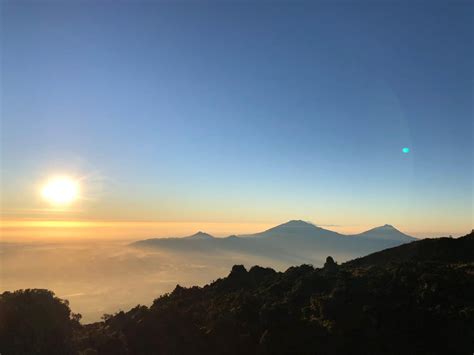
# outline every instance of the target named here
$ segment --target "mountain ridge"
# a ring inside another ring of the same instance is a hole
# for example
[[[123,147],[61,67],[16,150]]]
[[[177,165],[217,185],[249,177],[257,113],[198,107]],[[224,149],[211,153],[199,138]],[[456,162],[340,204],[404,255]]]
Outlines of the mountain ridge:
[[[351,267],[358,267],[372,265],[384,265],[392,263],[413,262],[436,260],[446,262],[468,262],[473,261],[474,241],[474,231],[460,238],[450,238],[446,237],[440,238],[428,238],[411,243],[407,243],[370,254],[363,257],[352,260],[344,264]]]
[[[333,255],[341,261],[345,261],[404,243],[413,241],[417,239],[402,233],[393,227],[387,225],[375,228],[357,235],[346,235],[319,227],[312,223],[299,220],[292,220],[258,233],[237,236],[233,235],[222,238],[217,238],[207,233],[201,231],[190,236],[177,238],[154,238],[137,241],[131,244],[132,247],[161,248],[175,252],[198,253],[204,254],[211,251],[217,255],[221,253],[236,253],[241,256],[247,255],[270,258],[280,264],[283,259],[287,266],[299,261],[318,265],[322,264],[326,255]],[[377,238],[378,230],[382,237]]]
[[[180,237],[150,238],[137,241],[138,242],[146,240],[155,240],[186,239],[188,240],[193,238],[198,239],[227,239],[231,237],[236,238],[240,238],[258,236],[283,232],[287,233],[297,231],[295,230],[324,231],[325,233],[347,237],[365,237],[368,233],[374,234],[378,232],[386,232],[387,230],[392,231],[407,237],[410,240],[414,241],[419,239],[401,232],[390,224],[386,224],[382,226],[375,227],[363,232],[355,234],[344,234],[320,227],[318,225],[311,222],[300,220],[289,220],[289,221],[270,228],[264,231],[251,234],[238,235],[234,234],[224,237],[216,237],[206,232],[199,231],[189,236]]]

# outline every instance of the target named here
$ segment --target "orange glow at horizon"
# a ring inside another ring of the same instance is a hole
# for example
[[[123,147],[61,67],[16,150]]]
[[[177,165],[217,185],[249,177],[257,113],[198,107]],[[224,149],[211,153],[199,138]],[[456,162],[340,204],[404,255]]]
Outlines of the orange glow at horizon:
[[[163,221],[128,221],[106,220],[46,220],[25,219],[21,220],[0,220],[0,239],[4,241],[25,241],[71,239],[113,239],[134,240],[150,238],[183,237],[202,231],[209,233],[217,237],[224,237],[234,234],[239,235],[252,234],[264,231],[286,221],[274,222],[248,222],[244,223],[234,222],[204,222],[195,221],[191,222]],[[320,226],[324,228],[344,234],[356,234],[375,227],[375,225],[360,225],[356,226]],[[418,237],[440,236],[440,233],[431,233],[424,231],[399,229],[403,232]],[[459,231],[458,236],[463,235],[469,231]],[[445,236],[456,233],[445,232]]]
[[[145,221],[120,221],[72,220],[7,220],[1,222],[0,230],[4,240],[28,240],[65,238],[110,239],[114,238],[130,240],[159,237],[177,237],[190,235],[200,230],[205,231],[217,237],[223,237],[232,234],[250,234],[265,230],[274,226],[276,224],[255,222],[247,223],[225,222],[167,222]]]

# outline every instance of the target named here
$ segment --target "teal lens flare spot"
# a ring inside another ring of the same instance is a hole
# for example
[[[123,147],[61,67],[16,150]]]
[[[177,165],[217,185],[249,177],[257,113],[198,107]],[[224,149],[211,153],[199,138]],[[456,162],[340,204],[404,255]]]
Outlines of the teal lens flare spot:
[[[410,149],[408,147],[404,147],[402,150],[402,152],[406,154],[410,152]]]

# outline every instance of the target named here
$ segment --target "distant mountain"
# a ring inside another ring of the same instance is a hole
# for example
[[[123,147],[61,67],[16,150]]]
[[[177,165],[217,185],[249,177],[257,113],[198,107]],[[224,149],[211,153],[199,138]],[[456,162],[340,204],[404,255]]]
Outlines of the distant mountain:
[[[277,226],[269,229],[263,232],[251,235],[247,235],[247,237],[267,237],[276,238],[274,237],[283,238],[303,238],[308,237],[312,238],[327,237],[341,237],[342,235],[336,232],[335,232],[321,228],[311,223],[300,220],[292,220]]]
[[[393,225],[386,224],[383,226],[377,227],[369,230],[365,232],[358,234],[352,236],[356,237],[367,238],[372,239],[385,240],[405,242],[409,242],[417,240],[417,239],[401,232],[392,226]]]
[[[216,238],[211,235],[200,231],[196,233],[195,234],[188,237],[184,237],[181,239],[186,239],[191,240],[189,239],[196,240],[211,240]]]
[[[298,220],[292,220],[259,233],[221,238],[216,238],[204,232],[199,232],[191,236],[178,238],[157,238],[138,241],[132,244],[134,247],[161,248],[178,252],[207,253],[211,251],[216,252],[228,252],[274,259],[289,265],[302,262],[321,265],[326,255],[333,255],[339,260],[343,261],[411,241],[417,240],[388,225],[376,228],[360,234],[352,236],[345,235],[319,227],[309,222]]]

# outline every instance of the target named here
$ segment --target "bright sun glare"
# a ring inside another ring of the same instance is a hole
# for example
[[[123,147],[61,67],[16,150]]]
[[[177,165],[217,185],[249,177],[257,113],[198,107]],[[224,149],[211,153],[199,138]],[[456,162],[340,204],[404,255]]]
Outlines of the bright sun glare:
[[[73,179],[69,177],[61,176],[63,177],[56,177],[49,180],[43,187],[41,191],[42,197],[47,201],[55,205],[60,205],[62,206],[70,204],[78,198],[79,190],[79,186],[78,182]]]

